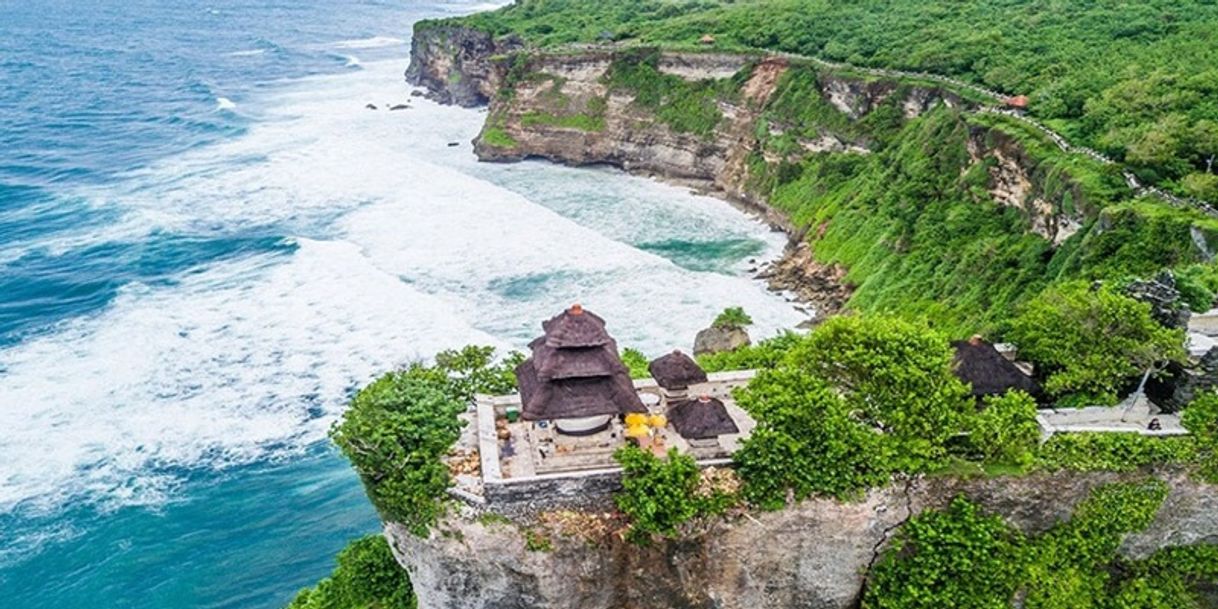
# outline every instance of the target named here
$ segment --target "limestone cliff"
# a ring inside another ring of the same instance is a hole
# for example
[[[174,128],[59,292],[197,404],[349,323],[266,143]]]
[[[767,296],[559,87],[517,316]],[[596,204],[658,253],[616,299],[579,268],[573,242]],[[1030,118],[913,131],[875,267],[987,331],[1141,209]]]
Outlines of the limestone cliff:
[[[516,38],[511,36],[497,39],[482,31],[466,27],[446,25],[433,25],[429,27],[416,26],[411,46],[411,60],[405,75],[408,82],[425,88],[431,98],[441,103],[471,107],[487,105],[500,89],[509,66],[510,54],[522,48],[523,44]]]
[[[1063,519],[1098,485],[1123,479],[1119,474],[1061,474],[970,481],[942,478],[905,481],[872,492],[856,503],[812,499],[778,512],[755,513],[728,518],[689,538],[644,548],[624,542],[609,529],[579,525],[565,534],[530,523],[548,541],[530,545],[526,531],[516,524],[466,513],[448,518],[428,539],[417,538],[391,522],[384,529],[398,560],[409,572],[423,609],[668,609],[788,609],[792,607],[847,609],[857,606],[869,569],[897,527],[921,510],[944,507],[961,493],[1026,532],[1038,534]],[[1126,537],[1121,552],[1140,559],[1165,546],[1218,542],[1218,487],[1198,484],[1174,473],[1161,472],[1172,490],[1152,525],[1145,531]]]

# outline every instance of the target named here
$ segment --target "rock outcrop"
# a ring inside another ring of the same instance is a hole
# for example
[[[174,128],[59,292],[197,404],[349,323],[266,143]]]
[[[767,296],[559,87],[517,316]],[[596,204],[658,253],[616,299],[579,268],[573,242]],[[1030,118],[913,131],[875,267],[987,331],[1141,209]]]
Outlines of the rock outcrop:
[[[485,32],[467,27],[436,25],[428,28],[416,27],[411,46],[411,62],[405,74],[407,82],[425,88],[430,98],[441,103],[470,107],[485,106],[501,88],[509,66],[510,54],[522,48],[524,44],[516,37],[510,36],[497,39]]]
[[[530,546],[520,526],[468,514],[451,516],[427,540],[411,535],[398,525],[388,524],[384,530],[400,563],[409,571],[422,609],[677,609],[788,609],[792,607],[843,609],[857,607],[870,568],[902,522],[922,510],[942,508],[961,493],[1026,532],[1036,534],[1069,517],[1075,507],[1097,486],[1130,477],[1104,473],[1061,473],[1012,478],[968,480],[941,478],[903,482],[870,492],[862,501],[846,503],[820,499],[805,501],[781,511],[757,513],[721,521],[700,535],[645,547],[635,546],[608,532],[596,537],[547,534],[550,544]],[[1160,472],[1171,488],[1165,504],[1147,530],[1127,536],[1120,551],[1132,558],[1142,558],[1165,546],[1218,542],[1218,487],[1196,483],[1176,473]]]
[[[695,338],[694,355],[702,355],[733,351],[749,345],[751,341],[747,331],[742,328],[733,326],[710,326],[698,332]]]

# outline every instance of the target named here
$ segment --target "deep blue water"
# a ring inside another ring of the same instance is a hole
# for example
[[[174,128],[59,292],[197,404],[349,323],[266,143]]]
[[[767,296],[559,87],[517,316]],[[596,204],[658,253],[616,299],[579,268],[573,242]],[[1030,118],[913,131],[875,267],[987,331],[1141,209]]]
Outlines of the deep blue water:
[[[277,608],[332,569],[333,556],[348,540],[379,528],[357,480],[324,436],[352,391],[381,370],[470,342],[518,348],[536,333],[538,321],[577,299],[609,318],[619,342],[654,354],[684,345],[725,306],[745,305],[764,334],[800,321],[791,306],[746,277],[751,259],[775,254],[784,240],[726,205],[673,188],[603,170],[580,170],[539,164],[477,165],[467,144],[483,120],[477,111],[440,107],[410,96],[402,79],[414,20],[487,8],[469,0],[332,1],[42,0],[0,3],[0,512],[0,606],[7,608]],[[407,112],[368,111],[367,104],[411,103]]]

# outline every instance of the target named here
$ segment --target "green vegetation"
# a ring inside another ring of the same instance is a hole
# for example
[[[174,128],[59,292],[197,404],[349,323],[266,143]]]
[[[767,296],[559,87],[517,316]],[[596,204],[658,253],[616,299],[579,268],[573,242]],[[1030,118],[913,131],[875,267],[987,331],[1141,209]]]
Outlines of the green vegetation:
[[[338,554],[336,568],[330,576],[318,582],[315,587],[302,590],[286,609],[415,609],[416,601],[407,573],[396,562],[384,537],[380,535],[370,535],[354,541]]]
[[[1020,346],[1021,355],[1034,363],[1046,377],[1045,388],[1063,404],[1116,404],[1120,390],[1134,377],[1167,360],[1183,360],[1183,331],[1166,329],[1152,318],[1149,305],[1135,301],[1110,287],[1095,287],[1079,280],[1059,285],[1043,292],[1026,304],[1012,321],[1008,337]]]
[[[629,445],[617,451],[614,456],[623,468],[623,490],[615,498],[619,509],[631,519],[631,526],[628,536],[637,543],[647,543],[653,536],[677,537],[686,523],[722,512],[736,502],[736,497],[713,488],[702,489],[700,471],[692,456],[678,453],[674,447],[663,460],[633,445]]]
[[[550,552],[554,549],[552,540],[546,534],[533,530],[525,530],[525,544],[526,550],[534,552]]]
[[[623,363],[627,366],[631,379],[642,379],[650,377],[649,366],[650,362],[646,356],[639,350],[632,348],[627,348],[622,351],[621,356]]]
[[[691,82],[678,76],[662,73],[659,69],[660,49],[637,49],[620,53],[615,59],[606,77],[610,89],[632,93],[635,104],[653,111],[659,120],[678,132],[710,136],[723,117],[718,105],[719,99],[734,99],[742,84],[752,70],[744,69],[732,79]]]
[[[762,369],[775,367],[785,357],[788,351],[801,341],[801,335],[790,331],[786,331],[774,337],[731,351],[697,356],[698,364],[707,372],[716,372],[730,370]]]
[[[517,141],[501,127],[488,125],[481,134],[481,140],[488,145],[498,148],[512,148],[518,145]]]
[[[1116,552],[1125,534],[1146,528],[1166,498],[1167,486],[1158,480],[1101,486],[1076,508],[1073,517],[1039,535],[1027,537],[996,516],[984,514],[966,499],[957,498],[946,511],[921,513],[903,527],[873,571],[862,605],[866,609],[1006,608],[1014,605],[1035,609],[1084,606],[1099,609],[1160,609],[1202,606],[1199,584],[1212,584],[1218,576],[1218,546],[1187,546],[1171,548],[1139,562],[1125,559]]]
[[[1037,452],[1035,462],[1036,468],[1048,470],[1099,471],[1133,471],[1146,466],[1159,464],[1190,465],[1196,462],[1196,441],[1189,436],[1166,437],[1151,437],[1127,433],[1063,433],[1053,435]]]
[[[967,389],[951,372],[952,351],[945,337],[927,327],[891,317],[833,317],[792,347],[777,366],[763,370],[736,398],[759,424],[735,456],[748,500],[768,508],[782,507],[789,490],[797,499],[816,494],[842,497],[884,482],[896,471],[928,471],[946,462],[948,440],[964,429],[974,407]]]
[[[1033,462],[1041,431],[1036,419],[1038,405],[1031,396],[1019,391],[1012,391],[1000,396],[990,396],[985,399],[984,408],[973,417],[969,425],[969,443],[973,452],[985,462],[1011,464],[1025,467]]]
[[[806,337],[787,334],[741,351],[743,364],[759,368],[758,376],[736,393],[737,403],[755,418],[757,426],[734,456],[747,500],[765,509],[779,509],[788,501],[816,495],[849,498],[868,488],[887,483],[893,474],[978,475],[1017,475],[1037,471],[1133,471],[1150,465],[1175,465],[1211,478],[1218,469],[1218,398],[1207,394],[1185,409],[1185,420],[1195,436],[1152,437],[1129,433],[1058,433],[1041,445],[1034,399],[1018,391],[986,399],[980,410],[951,370],[952,350],[942,334],[924,324],[883,316],[832,317]],[[1111,324],[1129,321],[1123,310]]]
[[[446,351],[436,355],[436,365],[413,364],[405,369],[388,373],[359,391],[352,400],[342,419],[331,431],[331,436],[359,474],[369,498],[384,519],[402,523],[417,535],[425,535],[445,509],[447,490],[451,483],[449,471],[441,460],[458,438],[462,424],[457,415],[464,411],[475,393],[503,393],[514,389],[513,367],[523,359],[519,354],[513,354],[500,363],[493,362],[493,348],[471,346],[458,351]]]
[[[1218,94],[1218,49],[1212,35],[1218,28],[1218,6],[1208,0],[1150,0],[1138,3],[981,0],[964,4],[942,0],[895,0],[879,4],[830,2],[826,0],[630,0],[609,3],[592,0],[525,0],[498,11],[459,18],[460,22],[498,35],[514,33],[539,46],[612,41],[695,49],[704,33],[715,36],[714,49],[763,49],[789,51],[862,66],[890,68],[950,76],[1010,94],[1028,94],[1032,113],[1080,142],[1127,161],[1145,179],[1189,195],[1213,197],[1218,186],[1218,105],[1206,103]]]
[[[1208,392],[1193,400],[1185,410],[1182,420],[1183,425],[1191,432],[1197,446],[1199,467],[1201,475],[1210,482],[1218,483],[1218,393]]]
[[[744,328],[753,324],[753,319],[746,313],[742,307],[737,306],[727,308],[716,317],[712,324],[714,327],[723,328]]]

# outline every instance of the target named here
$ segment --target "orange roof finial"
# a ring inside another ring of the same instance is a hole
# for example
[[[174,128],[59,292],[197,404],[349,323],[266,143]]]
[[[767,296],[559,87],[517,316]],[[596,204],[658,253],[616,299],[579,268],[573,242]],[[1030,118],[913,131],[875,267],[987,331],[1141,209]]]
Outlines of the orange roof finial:
[[[704,403],[709,402],[711,398],[708,394],[701,394],[698,399],[698,401]]]
[[[569,309],[568,312],[572,315],[582,315],[584,311],[582,305],[578,303],[574,303]]]

